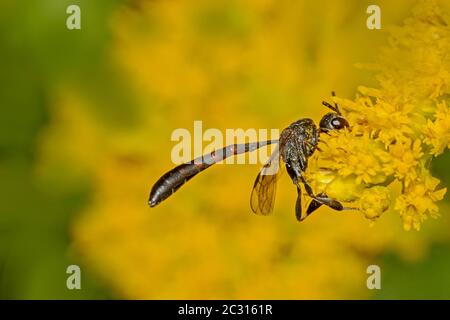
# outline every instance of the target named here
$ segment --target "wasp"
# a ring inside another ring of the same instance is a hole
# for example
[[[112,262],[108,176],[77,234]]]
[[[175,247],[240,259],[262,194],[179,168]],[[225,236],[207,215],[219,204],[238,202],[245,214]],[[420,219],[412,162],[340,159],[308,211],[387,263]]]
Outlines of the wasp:
[[[323,192],[314,195],[313,190],[304,177],[308,164],[308,160],[316,150],[320,151],[318,146],[320,139],[320,134],[326,134],[334,130],[340,130],[349,127],[349,123],[342,115],[337,104],[332,105],[324,100],[323,105],[332,111],[323,116],[318,126],[309,118],[300,119],[291,124],[282,131],[279,139],[240,144],[233,144],[207,154],[180,165],[166,173],[154,184],[150,192],[149,204],[152,208],[170,196],[189,180],[214,164],[231,156],[247,152],[251,152],[268,145],[277,144],[276,148],[256,178],[251,195],[250,203],[252,211],[257,214],[268,215],[272,212],[275,198],[277,181],[280,173],[279,167],[280,161],[284,162],[285,168],[297,190],[297,198],[295,206],[295,214],[298,221],[302,221],[313,212],[323,205],[339,211],[346,209],[339,201],[329,197]],[[302,193],[302,185],[311,200],[304,215],[302,215],[301,197]],[[335,96],[334,91],[331,96]]]

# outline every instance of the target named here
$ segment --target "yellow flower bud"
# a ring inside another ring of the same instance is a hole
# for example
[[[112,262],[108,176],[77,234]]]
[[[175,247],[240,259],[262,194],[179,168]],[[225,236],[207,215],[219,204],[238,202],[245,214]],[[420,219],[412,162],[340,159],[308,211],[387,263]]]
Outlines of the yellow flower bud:
[[[361,212],[365,215],[366,219],[375,220],[380,217],[382,213],[388,209],[390,205],[390,192],[388,188],[380,186],[376,186],[369,189],[364,190],[359,200],[359,204]]]

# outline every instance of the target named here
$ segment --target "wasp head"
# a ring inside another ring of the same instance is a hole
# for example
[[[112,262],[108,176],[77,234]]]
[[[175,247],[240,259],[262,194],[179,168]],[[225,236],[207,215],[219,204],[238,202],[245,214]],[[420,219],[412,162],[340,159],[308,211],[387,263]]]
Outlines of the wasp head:
[[[335,102],[334,106],[333,106],[327,102],[323,101],[322,104],[332,110],[334,111],[329,113],[328,113],[324,116],[322,118],[319,125],[321,133],[322,132],[326,132],[324,133],[334,130],[339,130],[344,128],[345,127],[349,127],[349,123],[348,122],[341,114],[337,104]],[[336,93],[332,92],[332,96],[334,97]]]
[[[344,117],[337,113],[331,112],[332,113],[327,113],[321,120],[319,125],[321,133],[322,132],[329,132],[329,131],[342,129],[345,127],[349,127],[349,123],[348,122]]]

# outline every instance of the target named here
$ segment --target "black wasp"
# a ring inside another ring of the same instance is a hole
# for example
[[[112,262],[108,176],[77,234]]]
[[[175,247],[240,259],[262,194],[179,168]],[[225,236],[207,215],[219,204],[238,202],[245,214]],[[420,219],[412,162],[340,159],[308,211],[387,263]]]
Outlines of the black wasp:
[[[327,133],[333,130],[338,130],[349,126],[347,120],[342,116],[336,103],[332,105],[324,101],[323,105],[334,111],[326,114],[321,120],[318,129],[311,119],[301,119],[293,123],[283,130],[278,140],[272,140],[250,143],[230,145],[222,149],[217,150],[176,167],[165,174],[155,183],[150,192],[149,204],[152,208],[171,195],[194,176],[214,164],[231,156],[252,151],[271,144],[279,144],[256,178],[251,195],[251,209],[258,214],[267,215],[272,212],[276,193],[276,185],[280,171],[278,167],[281,159],[284,163],[287,171],[297,189],[298,194],[295,209],[296,217],[300,222],[322,205],[326,205],[336,210],[350,209],[345,207],[338,201],[328,197],[324,192],[315,195],[312,189],[305,179],[304,174],[308,164],[308,160],[318,147],[320,133]],[[305,216],[302,216],[301,205],[301,184],[303,185],[308,195],[312,200],[308,206]]]

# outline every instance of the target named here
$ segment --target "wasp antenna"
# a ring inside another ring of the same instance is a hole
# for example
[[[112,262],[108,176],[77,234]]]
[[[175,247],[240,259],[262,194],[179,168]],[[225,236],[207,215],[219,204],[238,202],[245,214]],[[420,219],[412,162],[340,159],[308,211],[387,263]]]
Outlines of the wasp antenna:
[[[340,116],[341,114],[341,113],[339,109],[338,104],[335,102],[334,101],[335,110]],[[335,91],[331,91],[332,98],[333,97],[337,96],[336,95]]]
[[[337,108],[333,106],[329,103],[325,101],[322,101],[322,104],[328,108],[339,114],[340,114],[338,109]]]

